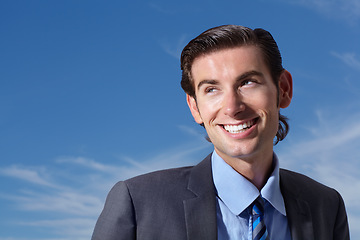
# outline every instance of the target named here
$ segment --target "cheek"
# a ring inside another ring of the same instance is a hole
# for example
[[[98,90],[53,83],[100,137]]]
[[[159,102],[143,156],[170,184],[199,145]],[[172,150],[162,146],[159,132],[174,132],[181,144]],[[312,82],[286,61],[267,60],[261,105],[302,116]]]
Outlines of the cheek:
[[[279,108],[277,107],[276,96],[275,94],[268,94],[270,95],[262,94],[258,94],[249,99],[248,100],[246,105],[252,110],[258,114],[264,121],[263,124],[266,125],[270,124],[270,125],[274,124],[272,123],[279,120],[278,119]]]
[[[213,113],[211,109],[208,105],[204,105],[206,106],[199,106],[199,111],[201,118],[205,125],[212,119],[214,114]]]
[[[221,107],[221,105],[224,99],[223,98],[223,94],[217,93],[211,95],[202,97],[200,103],[204,103],[202,105],[205,107],[212,109]]]
[[[248,105],[253,107],[255,109],[261,109],[266,111],[267,112],[277,108],[277,98],[276,89],[274,89],[274,91],[267,90],[266,92],[263,88],[264,91],[261,91],[253,92],[247,96],[246,97]]]
[[[198,107],[201,117],[202,115],[203,120],[208,119],[210,119],[216,116],[216,114],[221,108],[221,106],[222,102],[220,98],[210,98],[206,99],[202,99],[199,101],[198,102]]]

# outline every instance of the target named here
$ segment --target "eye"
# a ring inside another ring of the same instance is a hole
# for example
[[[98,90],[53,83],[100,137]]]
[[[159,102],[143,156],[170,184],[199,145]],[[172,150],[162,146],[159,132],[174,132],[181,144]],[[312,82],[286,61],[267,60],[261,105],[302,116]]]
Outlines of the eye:
[[[246,79],[248,80],[244,80],[241,84],[241,88],[243,86],[251,86],[257,83],[256,82],[256,81],[252,79]]]
[[[213,87],[208,87],[206,88],[205,89],[205,93],[211,93],[217,91],[217,88]]]

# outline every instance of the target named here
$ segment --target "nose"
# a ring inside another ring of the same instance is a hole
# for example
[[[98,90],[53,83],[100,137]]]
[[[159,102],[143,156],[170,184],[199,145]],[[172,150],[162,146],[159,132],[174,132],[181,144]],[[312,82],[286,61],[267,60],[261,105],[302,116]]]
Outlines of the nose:
[[[241,112],[243,112],[245,109],[245,105],[243,101],[242,97],[239,93],[235,91],[232,91],[225,94],[224,98],[223,107],[225,114],[231,117],[234,117]]]

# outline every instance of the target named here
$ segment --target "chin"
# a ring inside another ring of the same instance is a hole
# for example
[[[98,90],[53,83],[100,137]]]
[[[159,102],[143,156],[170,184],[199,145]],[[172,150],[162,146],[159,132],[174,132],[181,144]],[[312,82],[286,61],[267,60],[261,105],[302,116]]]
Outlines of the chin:
[[[225,156],[232,158],[236,158],[243,159],[251,157],[255,155],[257,151],[255,149],[251,148],[239,149],[231,148],[229,148],[233,150],[229,151],[224,150],[226,151],[217,150],[218,153],[221,152],[221,155],[219,153],[220,157],[222,155]]]

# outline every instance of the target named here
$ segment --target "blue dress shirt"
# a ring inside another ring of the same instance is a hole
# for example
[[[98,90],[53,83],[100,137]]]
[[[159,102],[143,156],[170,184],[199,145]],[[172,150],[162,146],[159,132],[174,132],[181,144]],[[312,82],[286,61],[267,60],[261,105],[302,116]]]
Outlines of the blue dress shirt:
[[[253,184],[240,174],[238,173],[229,165],[214,151],[212,155],[212,166],[213,178],[217,194],[217,212],[218,240],[252,240],[252,221],[250,205],[260,194],[265,201],[264,210],[264,219],[270,238],[278,240],[291,240],[290,231],[287,220],[284,201],[280,190],[279,175],[279,162],[274,152],[273,161],[274,170],[264,186],[260,192]]]

